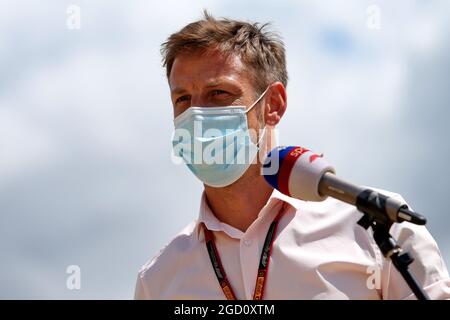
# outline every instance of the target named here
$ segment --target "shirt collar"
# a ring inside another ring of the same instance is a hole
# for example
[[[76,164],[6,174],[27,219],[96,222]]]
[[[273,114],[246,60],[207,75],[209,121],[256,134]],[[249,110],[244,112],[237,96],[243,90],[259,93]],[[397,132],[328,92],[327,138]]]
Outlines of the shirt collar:
[[[214,231],[223,231],[229,236],[236,239],[240,239],[245,234],[240,230],[236,229],[228,224],[221,222],[214,214],[208,204],[206,197],[206,193],[203,191],[201,199],[199,214],[196,226],[196,233],[198,241],[203,241],[204,237],[201,224],[204,223],[209,230]],[[274,189],[268,201],[264,207],[263,207],[258,215],[258,219],[262,214],[268,213],[274,206],[280,202],[286,203],[292,207],[296,210],[298,210],[300,206],[302,201],[297,199],[292,198],[281,193],[278,190]]]

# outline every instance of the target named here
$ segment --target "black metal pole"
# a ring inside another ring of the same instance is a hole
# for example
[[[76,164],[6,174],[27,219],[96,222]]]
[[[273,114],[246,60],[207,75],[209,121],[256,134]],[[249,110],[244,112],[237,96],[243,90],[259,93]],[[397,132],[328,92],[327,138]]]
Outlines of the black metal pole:
[[[430,299],[426,292],[420,287],[415,278],[410,272],[408,268],[409,263],[413,261],[411,257],[407,252],[399,256],[398,252],[390,257],[394,265],[403,277],[408,285],[416,296],[418,300],[428,300]]]
[[[375,241],[386,258],[390,258],[396,268],[400,273],[418,300],[429,300],[429,298],[425,291],[421,288],[414,277],[410,272],[408,267],[414,260],[408,252],[402,253],[402,247],[398,246],[394,238],[390,235],[389,230],[392,224],[392,223],[386,225],[382,223],[372,222],[371,226],[374,232],[373,236]]]

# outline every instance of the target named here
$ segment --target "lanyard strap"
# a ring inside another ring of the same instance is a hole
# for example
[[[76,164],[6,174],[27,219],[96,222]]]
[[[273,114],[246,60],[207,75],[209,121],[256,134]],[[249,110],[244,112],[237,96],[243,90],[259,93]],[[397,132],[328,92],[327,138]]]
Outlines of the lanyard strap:
[[[283,210],[283,206],[271,224],[267,233],[260,259],[254,293],[253,300],[263,300],[265,281],[266,283],[267,273],[274,237]],[[236,300],[236,297],[231,286],[221,262],[220,257],[215,244],[213,233],[208,229],[204,223],[202,222],[205,233],[205,238],[207,250],[214,270],[219,283],[225,295],[228,300]]]

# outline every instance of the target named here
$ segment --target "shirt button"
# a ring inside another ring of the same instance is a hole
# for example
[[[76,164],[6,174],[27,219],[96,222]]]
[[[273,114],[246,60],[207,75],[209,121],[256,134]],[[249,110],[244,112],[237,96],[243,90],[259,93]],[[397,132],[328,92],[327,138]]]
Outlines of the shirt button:
[[[248,247],[252,245],[252,240],[244,240],[245,247],[246,246]]]

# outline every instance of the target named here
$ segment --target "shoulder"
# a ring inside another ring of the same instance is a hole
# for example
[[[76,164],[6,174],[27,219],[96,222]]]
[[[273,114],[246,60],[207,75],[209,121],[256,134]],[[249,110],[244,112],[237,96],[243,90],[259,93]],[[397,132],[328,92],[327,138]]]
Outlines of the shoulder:
[[[138,274],[142,277],[149,273],[154,269],[158,267],[167,267],[165,264],[170,261],[171,264],[173,264],[173,259],[178,259],[182,255],[187,253],[191,249],[194,244],[197,220],[193,220],[186,226],[171,240],[154,256],[150,259],[141,267]]]
[[[138,276],[138,286],[143,287],[139,289],[145,291],[148,295],[152,296],[151,292],[163,292],[165,286],[167,286],[169,280],[174,278],[180,268],[186,267],[186,257],[190,256],[196,249],[200,245],[196,235],[197,229],[197,220],[194,220],[185,227],[154,256],[150,259],[139,269]]]

